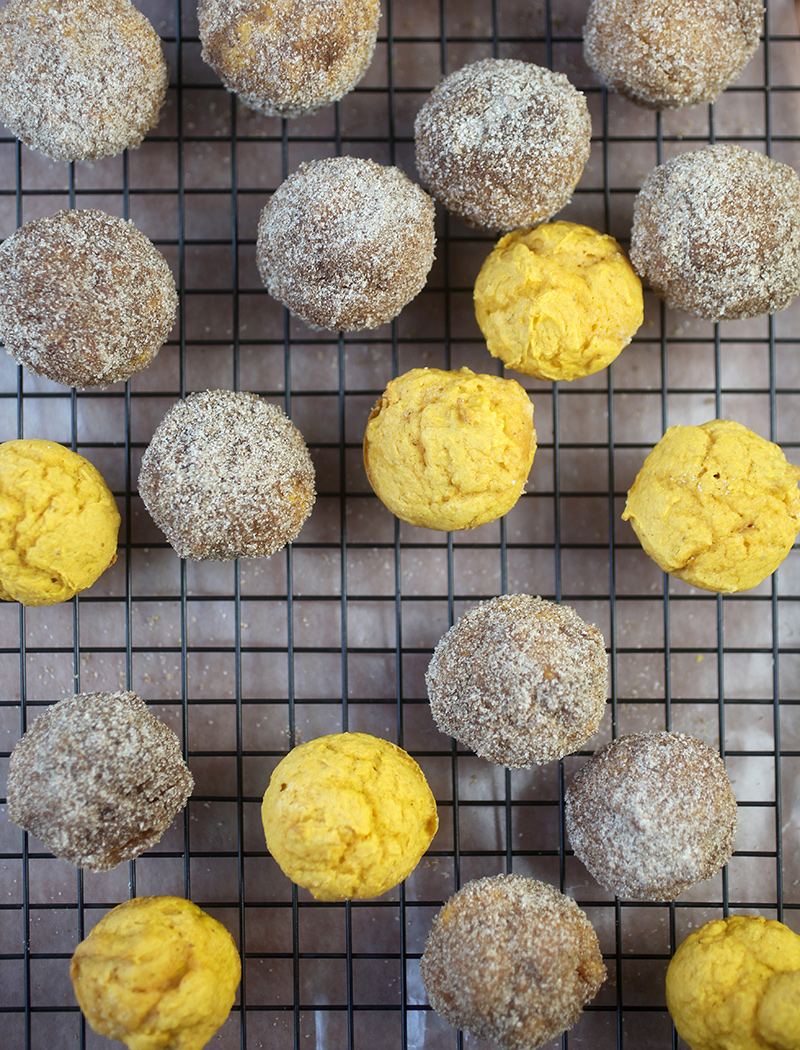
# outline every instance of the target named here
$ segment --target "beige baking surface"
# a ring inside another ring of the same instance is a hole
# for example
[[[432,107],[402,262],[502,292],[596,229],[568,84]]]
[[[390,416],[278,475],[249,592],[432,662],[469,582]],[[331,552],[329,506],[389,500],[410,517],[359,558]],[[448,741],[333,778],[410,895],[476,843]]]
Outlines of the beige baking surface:
[[[586,3],[489,0],[386,2],[374,64],[360,88],[336,107],[286,125],[239,109],[200,59],[194,6],[150,0],[145,9],[166,42],[173,83],[162,122],[135,153],[96,164],[53,164],[0,133],[0,237],[8,236],[20,222],[74,204],[129,215],[166,253],[183,288],[180,324],[154,364],[126,387],[80,395],[24,374],[0,354],[0,437],[48,437],[74,446],[106,474],[124,515],[118,564],[76,603],[45,609],[0,608],[0,756],[7,755],[41,705],[77,690],[133,688],[184,737],[197,787],[184,818],[145,857],[105,875],[78,874],[0,816],[0,1037],[9,1050],[109,1046],[82,1025],[68,981],[69,957],[78,939],[109,907],[133,894],[185,893],[228,925],[246,956],[241,1000],[212,1047],[455,1048],[460,1037],[426,1008],[417,963],[432,916],[447,895],[469,878],[510,869],[549,880],[579,899],[598,928],[610,979],[567,1040],[570,1047],[666,1050],[674,1044],[664,999],[664,974],[673,946],[691,929],[726,910],[778,915],[800,932],[800,552],[793,552],[773,579],[745,595],[717,598],[663,577],[619,520],[625,493],[646,453],[668,425],[729,416],[780,442],[795,463],[800,457],[800,303],[774,318],[712,326],[666,310],[648,294],[644,327],[610,370],[567,386],[529,381],[540,445],[526,496],[504,522],[450,537],[400,525],[377,503],[362,471],[360,445],[368,409],[391,375],[422,364],[496,371],[473,319],[470,287],[492,240],[438,214],[438,256],[428,287],[391,327],[344,338],[311,332],[285,314],[261,289],[254,261],[255,222],[268,193],[302,160],[345,152],[397,163],[413,176],[412,117],[443,71],[491,54],[551,63],[587,91],[594,122],[594,152],[565,216],[628,238],[635,189],[657,161],[713,140],[742,142],[800,168],[800,44],[793,0],[769,0],[766,40],[740,81],[714,105],[658,117],[600,92],[581,59],[580,34]],[[525,590],[564,601],[601,627],[610,646],[614,696],[593,747],[616,733],[669,726],[722,746],[740,804],[738,848],[725,873],[683,895],[673,906],[614,902],[564,846],[562,788],[584,756],[512,775],[458,750],[432,726],[423,677],[431,650],[452,619],[480,598]],[[308,439],[318,472],[319,502],[293,549],[264,562],[180,564],[135,495],[140,455],[162,415],[182,392],[209,387],[253,389],[284,406]],[[292,742],[344,728],[366,730],[403,743],[423,765],[440,803],[441,829],[429,853],[403,887],[374,902],[322,906],[294,890],[265,852],[258,807],[270,771]],[[488,1045],[464,1036],[470,1050]]]

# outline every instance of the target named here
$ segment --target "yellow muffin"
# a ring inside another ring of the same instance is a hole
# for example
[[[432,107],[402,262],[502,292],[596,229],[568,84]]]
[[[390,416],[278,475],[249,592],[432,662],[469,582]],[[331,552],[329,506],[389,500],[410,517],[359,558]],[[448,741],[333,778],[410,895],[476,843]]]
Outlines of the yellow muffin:
[[[200,1050],[228,1018],[241,976],[240,956],[227,929],[189,900],[170,896],[137,897],[118,906],[105,915],[74,951],[70,971],[76,998],[90,1026],[101,1035],[121,1040],[132,1050]]]
[[[406,878],[414,869],[436,833],[438,822],[436,803],[420,767],[404,750],[385,740],[361,733],[343,733],[324,736],[295,747],[275,768],[263,799],[262,818],[268,848],[286,876],[321,900],[363,899],[379,896]]]
[[[528,230],[517,230],[501,238],[484,263],[474,286],[475,313],[491,354],[516,371],[544,380],[571,380],[586,376],[608,366],[631,340],[643,321],[642,285],[616,240],[585,226],[559,221]]]
[[[8,441],[0,446],[0,599],[18,601],[24,605],[41,606],[66,601],[92,585],[106,568],[115,562],[120,518],[113,496],[97,469],[83,457],[54,442],[35,439]]]
[[[398,517],[414,525],[444,531],[470,529],[501,517],[513,507],[524,490],[536,448],[532,402],[523,388],[515,381],[496,376],[476,374],[466,367],[458,371],[416,368],[392,380],[370,414],[364,440],[364,460],[368,479],[379,499]]]
[[[630,521],[646,553],[665,571],[701,589],[719,592],[737,592],[756,586],[776,569],[791,549],[800,527],[800,497],[797,486],[800,468],[789,464],[780,448],[740,424],[726,420],[714,420],[698,426],[676,426],[669,429],[647,457],[628,494],[623,520]]]
[[[679,1035],[695,1050],[800,1050],[800,937],[782,923],[756,915],[736,915],[707,923],[682,942],[669,965],[666,980],[667,1005]]]

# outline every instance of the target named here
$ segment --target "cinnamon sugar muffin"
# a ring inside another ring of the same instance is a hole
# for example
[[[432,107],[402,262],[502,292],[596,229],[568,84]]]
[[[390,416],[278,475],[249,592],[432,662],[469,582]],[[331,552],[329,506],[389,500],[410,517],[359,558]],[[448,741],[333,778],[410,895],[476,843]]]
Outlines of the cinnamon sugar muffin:
[[[606,976],[596,934],[584,911],[571,899],[549,884],[512,874],[482,878],[468,883],[448,900],[435,919],[420,963],[420,972],[431,1007],[449,1023],[477,1037],[494,1041],[504,1050],[533,1050],[575,1025],[585,1004],[596,995]]]
[[[415,119],[416,163],[422,182],[449,211],[471,226],[505,230],[533,226],[548,219],[567,204],[582,173],[590,152],[591,122],[585,98],[564,75],[527,62],[508,59],[486,59],[467,65],[444,78],[430,95]]]
[[[732,856],[737,827],[737,804],[719,752],[687,734],[663,732],[638,732],[615,739],[599,751],[576,774],[566,792],[566,831],[576,855],[599,883],[619,897],[668,902],[693,885],[713,876]]]
[[[669,305],[709,320],[743,319],[782,310],[800,293],[800,178],[792,168],[751,150],[724,143],[680,155],[650,172],[635,201],[630,257],[636,270]]]
[[[150,514],[180,557],[198,560],[228,560],[239,557],[262,557],[271,555],[296,537],[312,509],[315,498],[313,465],[302,435],[281,409],[252,393],[211,390],[192,394],[173,405],[156,430],[144,454],[138,482],[139,493]]]
[[[739,75],[758,47],[764,16],[763,0],[673,0],[666,6],[662,0],[591,0],[583,35],[585,59],[603,84],[634,102],[652,109],[673,109],[712,101]]]
[[[257,260],[261,277],[270,294],[311,327],[334,330],[355,331],[374,328],[394,318],[423,288],[435,254],[434,204],[425,192],[397,168],[379,165],[373,161],[347,156],[302,163],[277,189],[261,213],[258,227]]]
[[[438,643],[425,676],[433,717],[440,731],[450,734],[484,758],[511,768],[524,768],[560,758],[577,750],[596,731],[605,709],[608,684],[608,661],[601,631],[583,621],[572,608],[525,594],[505,595],[481,603],[461,617]]]
[[[35,836],[57,857],[97,872],[111,869],[123,861],[133,859],[158,842],[191,793],[194,781],[183,759],[180,743],[174,732],[152,715],[143,701],[132,692],[78,694],[55,703],[38,716],[11,753],[8,780],[8,812],[11,820]]]
[[[178,300],[175,283],[167,262],[151,241],[130,222],[94,209],[72,210],[26,222],[0,246],[0,336],[10,354],[31,372],[79,389],[102,387],[125,379],[149,366],[173,328]]]
[[[256,0],[198,0],[198,14],[203,58],[215,71],[229,90],[236,93],[244,104],[269,116],[296,117],[311,113],[342,98],[363,77],[371,62],[376,41],[380,12],[380,0],[273,0],[268,6]]]
[[[0,11],[0,118],[25,144],[56,160],[95,160],[139,145],[146,133],[157,124],[167,88],[167,68],[160,40],[147,18],[127,0],[11,0]]]

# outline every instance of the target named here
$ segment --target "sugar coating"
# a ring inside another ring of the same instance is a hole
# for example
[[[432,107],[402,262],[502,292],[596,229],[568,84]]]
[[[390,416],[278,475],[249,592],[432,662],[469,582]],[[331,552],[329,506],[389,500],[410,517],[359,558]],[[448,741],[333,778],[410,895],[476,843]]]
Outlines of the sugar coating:
[[[692,933],[680,944],[667,969],[666,984],[667,1005],[679,1035],[694,1050],[715,1050],[722,1045],[727,1050],[800,1050],[800,936],[784,924],[760,915],[731,915],[708,922]]]
[[[608,685],[608,661],[602,635],[597,628],[584,622],[572,608],[525,594],[513,594],[482,602],[462,616],[438,643],[425,675],[432,712],[438,728],[472,749],[479,756],[511,768],[523,768],[561,758],[577,750],[596,731],[605,709]]]
[[[268,848],[285,875],[321,900],[365,899],[380,896],[411,874],[436,833],[438,822],[436,803],[419,765],[407,752],[388,741],[361,732],[326,735],[295,747],[274,769],[262,803],[262,820]]]
[[[261,277],[270,294],[313,328],[354,331],[374,328],[393,319],[423,289],[435,255],[434,202],[398,168],[380,165],[371,160],[347,156],[302,163],[277,189],[261,212],[257,237],[257,261]]]
[[[540,225],[532,230],[517,230],[502,237],[485,260],[474,285],[475,313],[491,354],[516,371],[545,380],[574,380],[594,373],[609,365],[629,342],[644,320],[641,283],[615,238],[579,224],[559,221]]]
[[[0,444],[0,600],[17,601],[26,606],[50,605],[69,600],[76,594],[92,586],[103,572],[116,561],[120,516],[113,496],[100,473],[88,460],[57,443],[41,439],[20,439]]]
[[[599,883],[618,897],[668,902],[693,885],[711,877],[731,858],[737,827],[737,804],[721,757],[712,747],[688,735],[663,731],[634,733],[616,739],[601,749],[576,773],[565,794],[566,830],[574,852]]]
[[[158,842],[193,790],[193,779],[183,759],[180,743],[175,733],[151,714],[144,702],[132,692],[78,694],[54,704],[38,716],[11,753],[8,782],[9,819],[40,839],[55,856],[94,871],[105,871],[134,858]]]
[[[538,225],[566,206],[582,173],[590,152],[591,122],[585,98],[564,75],[527,62],[509,59],[485,59],[462,67],[440,81],[420,110],[415,121],[416,163],[422,182],[448,210],[471,226],[505,230]]]
[[[380,0],[273,0],[266,5],[258,0],[198,0],[198,14],[203,58],[244,104],[269,116],[296,117],[312,113],[340,99],[358,83],[370,65],[376,41],[380,12]]]
[[[629,491],[622,519],[630,521],[646,553],[664,570],[700,589],[726,593],[737,592],[756,586],[777,569],[793,545],[800,528],[800,468],[788,463],[781,448],[733,420],[714,420],[698,426],[670,427],[648,456]]]
[[[516,875],[499,875],[471,881],[448,900],[433,922],[420,964],[420,972],[430,1004],[445,1020],[479,1038],[493,1040],[504,1050],[533,1050],[575,1025],[585,1004],[596,995],[606,976],[597,936],[587,917],[574,901],[549,884]]]
[[[0,246],[0,335],[8,352],[31,372],[80,389],[100,387],[125,379],[148,366],[166,340],[175,320],[178,301],[174,278],[165,259],[146,236],[130,222],[97,210],[66,210],[24,224]]]
[[[444,531],[471,529],[496,519],[511,510],[523,492],[535,456],[536,436],[533,424],[533,406],[526,392],[516,381],[497,376],[476,374],[467,368],[454,371],[418,367],[392,380],[369,415],[362,449],[367,476],[374,491],[392,513],[413,525]]]
[[[144,454],[138,482],[138,491],[148,511],[180,557],[198,560],[228,560],[241,557],[268,557],[296,538],[315,501],[315,473],[303,436],[280,408],[251,393],[218,390],[193,393],[173,405],[156,430]]]
[[[635,200],[630,257],[636,270],[670,306],[709,320],[741,319],[784,310],[800,292],[800,178],[791,167],[734,144],[721,144],[682,154],[651,171]]]
[[[12,0],[0,12],[0,118],[22,142],[56,160],[95,160],[139,145],[146,133],[157,124],[169,81],[161,42],[148,19],[126,0]]]
[[[132,1050],[201,1050],[226,1020],[234,1003],[241,974],[241,960],[230,933],[216,920],[186,899],[169,896],[132,898],[104,915],[74,951],[69,971],[78,1003],[89,1024],[99,1034],[123,1041]]]
[[[758,47],[764,16],[763,0],[636,0],[591,0],[583,35],[584,57],[602,83],[636,103],[652,109],[673,109],[712,101],[739,75]]]

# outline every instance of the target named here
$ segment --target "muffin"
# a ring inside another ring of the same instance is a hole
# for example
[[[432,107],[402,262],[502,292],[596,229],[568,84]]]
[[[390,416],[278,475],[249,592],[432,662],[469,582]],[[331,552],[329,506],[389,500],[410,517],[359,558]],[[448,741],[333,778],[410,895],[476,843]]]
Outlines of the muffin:
[[[450,212],[471,226],[505,230],[533,226],[550,218],[568,203],[590,153],[591,122],[585,98],[564,75],[527,62],[509,59],[485,59],[462,67],[440,81],[414,120],[416,162],[421,181]]]
[[[525,390],[513,380],[489,375],[477,375],[466,367],[457,372],[418,367],[392,380],[368,417],[363,448],[366,473],[373,490],[390,511],[402,520],[417,526],[444,531],[470,529],[494,520],[510,511],[523,492],[533,461],[536,445],[532,404]]]
[[[475,314],[491,354],[515,371],[544,380],[572,380],[590,375],[609,365],[629,342],[644,320],[641,283],[616,240],[585,226],[559,221],[528,230],[515,231],[502,237],[484,262],[474,285]]]
[[[23,143],[56,160],[96,160],[138,146],[147,132],[157,124],[167,88],[167,68],[160,40],[149,21],[127,0],[11,0],[0,11],[0,118]]]
[[[734,144],[722,144],[679,155],[649,173],[635,201],[630,258],[638,273],[668,305],[711,321],[749,318],[785,309],[800,292],[800,178],[791,167]]]
[[[11,753],[7,790],[9,819],[37,837],[55,856],[94,871],[106,871],[136,857],[157,843],[192,793],[193,782],[175,733],[151,714],[143,701],[132,692],[82,693],[55,703],[38,716]]]
[[[436,833],[438,822],[436,803],[418,764],[403,750],[390,742],[360,732],[327,735],[297,746],[275,767],[263,799],[262,820],[268,849],[283,872],[296,884],[309,890],[316,899],[330,901],[379,897],[405,879],[414,869]]]
[[[174,279],[166,260],[148,239],[128,221],[92,209],[64,211],[26,223],[0,246],[0,335],[8,352],[32,373],[81,389],[101,387],[126,379],[150,365],[174,326],[178,301]]]
[[[550,885],[516,875],[498,875],[469,882],[446,903],[433,922],[420,964],[420,972],[430,1004],[446,1021],[476,1037],[496,1042],[503,1050],[533,1050],[575,1025],[585,1004],[596,995],[606,976],[596,933],[584,912],[569,898]]]
[[[223,925],[188,900],[170,896],[137,897],[122,903],[103,916],[74,952],[69,970],[78,1003],[90,1026],[101,1035],[120,1040],[133,1050],[201,1050],[230,1015],[241,976],[241,960],[232,938]]]
[[[706,923],[687,937],[678,948],[667,970],[666,983],[667,1004],[678,1034],[694,1050],[716,1050],[720,1045],[720,1033],[724,1033],[724,1050],[792,1050],[800,1045],[800,937],[783,923],[756,915],[735,915]]]
[[[578,771],[567,789],[565,799],[566,831],[575,854],[599,883],[619,897],[668,902],[693,885],[713,876],[731,857],[737,828],[737,804],[721,758],[711,746],[683,733],[661,732],[637,732],[614,740],[600,750]]]
[[[434,206],[429,196],[398,169],[355,157],[336,157],[303,164],[279,186],[260,214],[257,238],[257,261],[261,278],[271,295],[312,328],[348,331],[372,329],[393,319],[423,289],[435,255]]]
[[[0,599],[30,606],[50,605],[66,601],[93,585],[104,571],[116,561],[120,516],[113,496],[101,475],[88,460],[57,443],[39,439],[21,439],[0,444]]]
[[[244,104],[268,116],[295,117],[312,113],[340,99],[356,85],[369,67],[375,46],[380,15],[380,0],[278,0],[266,6],[256,0],[199,0],[198,12],[202,57],[215,71],[229,90],[236,93]]]
[[[780,448],[734,421],[714,420],[698,426],[670,427],[646,458],[629,491],[622,519],[630,521],[646,553],[665,571],[700,589],[730,594],[755,587],[775,571],[791,549],[800,528],[800,468],[789,464]]]
[[[667,16],[662,0],[591,0],[583,35],[585,60],[603,84],[639,105],[658,110],[674,109],[712,101],[740,74],[758,47],[764,16],[763,0],[671,0]]]
[[[180,558],[223,561],[241,557],[267,557],[295,539],[315,503],[315,472],[302,435],[281,409],[252,393],[212,390],[194,393],[174,404],[157,428],[143,456],[138,483],[139,494],[152,517]]]
[[[597,729],[605,709],[609,677],[607,656],[601,631],[583,621],[572,608],[525,594],[504,595],[481,603],[461,617],[438,643],[425,676],[433,718],[441,732],[450,734],[481,757],[510,768],[524,768],[561,758],[579,749]]]

